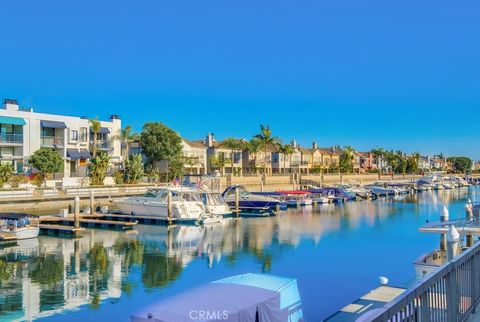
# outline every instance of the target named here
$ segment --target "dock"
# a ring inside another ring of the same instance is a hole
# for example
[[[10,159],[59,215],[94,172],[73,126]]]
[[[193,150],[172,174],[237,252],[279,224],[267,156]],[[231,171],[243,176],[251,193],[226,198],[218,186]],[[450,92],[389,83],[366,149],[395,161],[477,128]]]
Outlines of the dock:
[[[383,308],[386,304],[391,302],[405,292],[405,288],[386,286],[381,286],[364,295],[352,303],[344,307],[323,321],[326,322],[337,322],[362,321],[362,315],[368,315],[368,312],[376,309]],[[363,321],[369,321],[368,318]]]
[[[81,235],[85,230],[85,228],[81,227],[76,227],[63,225],[49,224],[39,224],[40,231],[44,234],[49,235],[59,236],[74,237],[80,237]]]
[[[178,224],[189,225],[196,225],[198,220],[190,219],[184,219],[172,218],[170,221],[166,218],[160,218],[156,216],[125,215],[125,214],[111,212],[106,214],[99,213],[92,215],[85,215],[81,217],[86,218],[91,218],[88,220],[97,220],[114,222],[120,224],[134,224],[159,225],[174,225]]]
[[[456,220],[440,221],[426,223],[418,229],[420,232],[429,233],[445,234],[448,230],[450,225],[454,225],[457,231],[461,234],[476,234],[480,235],[480,221],[476,220],[471,221],[467,219],[460,219]]]
[[[81,227],[90,228],[108,229],[121,230],[128,230],[132,229],[138,223],[135,221],[121,222],[113,220],[108,220],[100,219],[89,217],[81,217],[79,221]],[[64,217],[66,218],[49,216],[50,217],[46,217],[40,218],[40,225],[71,227],[74,226],[75,221],[73,217]]]

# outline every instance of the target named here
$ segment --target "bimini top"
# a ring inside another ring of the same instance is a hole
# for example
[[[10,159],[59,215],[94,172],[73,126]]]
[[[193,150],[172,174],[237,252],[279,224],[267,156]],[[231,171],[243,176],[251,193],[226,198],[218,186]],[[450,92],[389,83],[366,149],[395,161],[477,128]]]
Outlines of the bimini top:
[[[24,218],[32,217],[31,215],[24,213],[0,213],[0,219],[5,219],[18,220]]]
[[[301,307],[301,302],[295,279],[274,276],[263,274],[244,274],[222,279],[167,300],[161,302],[145,309],[131,317],[131,322],[146,322],[153,321],[157,322],[198,321],[217,321],[244,322],[257,321],[262,322],[266,321],[277,322],[298,322],[303,321],[303,315]]]

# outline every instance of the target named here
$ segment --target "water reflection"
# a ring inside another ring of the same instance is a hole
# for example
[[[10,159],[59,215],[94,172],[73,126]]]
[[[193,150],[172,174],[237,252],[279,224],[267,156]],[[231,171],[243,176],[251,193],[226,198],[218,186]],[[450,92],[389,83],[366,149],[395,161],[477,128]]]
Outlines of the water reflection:
[[[477,190],[462,189],[423,193],[367,202],[347,203],[339,206],[330,204],[291,210],[275,217],[266,218],[232,219],[217,225],[207,227],[185,226],[168,227],[139,225],[134,233],[98,230],[89,230],[85,236],[76,240],[42,236],[37,239],[27,240],[0,246],[0,320],[29,320],[72,310],[97,310],[105,301],[118,302],[123,295],[129,296],[139,289],[146,292],[174,285],[193,261],[204,262],[202,270],[214,270],[217,264],[224,262],[228,267],[235,267],[240,257],[247,256],[259,264],[261,272],[270,272],[275,264],[287,260],[282,258],[282,252],[288,249],[295,251],[304,240],[312,241],[314,245],[320,244],[323,237],[329,234],[353,234],[360,226],[375,227],[395,216],[401,216],[406,212],[416,214],[425,212],[430,216],[436,216],[437,211],[445,204],[449,205],[457,200],[476,196]],[[139,278],[132,278],[137,271]]]

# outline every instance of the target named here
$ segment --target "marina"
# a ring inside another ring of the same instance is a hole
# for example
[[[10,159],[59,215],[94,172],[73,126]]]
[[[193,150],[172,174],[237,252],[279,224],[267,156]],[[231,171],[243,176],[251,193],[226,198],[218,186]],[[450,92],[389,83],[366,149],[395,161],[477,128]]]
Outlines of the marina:
[[[129,307],[144,307],[154,299],[166,298],[196,286],[230,276],[247,273],[266,273],[276,275],[297,277],[299,293],[302,299],[302,313],[307,321],[317,321],[335,316],[335,310],[354,315],[368,310],[371,298],[361,295],[378,288],[378,276],[387,276],[390,280],[388,287],[406,289],[422,276],[416,276],[415,263],[421,254],[430,252],[438,248],[438,235],[419,232],[420,228],[439,219],[443,206],[448,205],[451,220],[462,220],[465,215],[464,205],[470,199],[476,201],[480,192],[476,186],[393,195],[372,200],[348,201],[340,203],[319,203],[277,211],[275,216],[248,218],[227,217],[223,221],[209,225],[185,224],[158,222],[158,217],[146,218],[140,217],[131,222],[132,216],[112,212],[106,213],[82,214],[80,231],[66,238],[59,238],[44,231],[35,240],[38,245],[45,243],[80,245],[92,238],[97,241],[74,251],[80,262],[89,263],[85,268],[89,272],[95,265],[88,253],[101,251],[106,255],[107,264],[102,272],[109,289],[92,287],[92,283],[100,276],[92,275],[79,285],[81,270],[67,279],[77,287],[87,287],[91,290],[67,305],[62,294],[56,301],[42,292],[42,284],[25,277],[8,277],[2,281],[13,291],[0,291],[0,297],[8,301],[10,292],[26,292],[24,283],[33,283],[31,289],[39,289],[39,302],[49,301],[50,306],[30,307],[26,312],[50,321],[60,320],[66,313],[73,322],[104,314],[120,321],[129,321]],[[33,264],[42,257],[55,258],[62,255],[62,251],[43,246],[23,249],[11,241],[3,243],[1,264],[16,268],[20,262]],[[42,220],[41,229],[51,224],[56,229],[73,229],[74,218],[53,218],[49,216]],[[0,315],[9,320],[19,312],[9,310],[0,310]],[[101,224],[128,224],[128,230]],[[117,262],[122,271],[114,274],[112,260]],[[53,284],[62,287],[66,281],[59,279]],[[133,244],[136,254],[125,253]],[[396,254],[387,262],[381,257],[389,256],[392,252]],[[403,237],[401,247],[396,241],[399,235]],[[65,262],[65,269],[74,265],[74,262]],[[113,303],[126,303],[121,309]],[[319,288],[307,287],[314,284],[323,286]],[[353,260],[357,269],[350,268]],[[322,258],[330,258],[329,265]],[[132,262],[127,258],[139,258]],[[28,307],[28,302],[21,305]]]

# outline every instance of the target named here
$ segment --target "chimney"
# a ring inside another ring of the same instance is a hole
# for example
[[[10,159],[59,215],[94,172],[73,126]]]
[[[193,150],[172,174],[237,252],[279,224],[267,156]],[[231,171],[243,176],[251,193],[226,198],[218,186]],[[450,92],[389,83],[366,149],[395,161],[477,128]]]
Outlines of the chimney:
[[[312,148],[314,149],[318,149],[318,144],[314,141],[312,144]]]
[[[205,145],[208,149],[209,148],[213,147],[214,139],[214,134],[212,133],[208,133],[205,140]]]
[[[13,99],[4,99],[3,101],[4,105],[4,109],[6,110],[13,111],[17,111],[19,110],[19,106],[17,100]]]
[[[298,144],[296,140],[292,140],[290,143],[290,144],[293,148],[297,148],[298,146]]]

